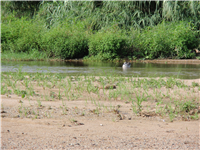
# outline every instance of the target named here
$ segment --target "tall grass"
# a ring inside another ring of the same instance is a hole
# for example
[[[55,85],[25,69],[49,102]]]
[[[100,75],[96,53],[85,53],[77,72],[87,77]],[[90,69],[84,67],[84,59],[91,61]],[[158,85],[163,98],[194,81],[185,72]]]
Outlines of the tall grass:
[[[188,1],[184,2],[175,0],[177,1],[121,1],[116,2],[112,1],[107,1],[97,2],[93,1],[89,2],[85,1],[73,2],[69,1],[61,2],[57,2],[51,3],[43,2],[41,6],[41,10],[38,14],[42,16],[46,21],[48,26],[56,25],[64,18],[75,18],[79,20],[83,20],[87,18],[89,21],[88,27],[90,27],[94,30],[98,30],[104,27],[109,26],[116,23],[120,27],[127,28],[134,27],[138,29],[148,26],[154,26],[163,21],[163,20],[176,21],[192,21],[198,29],[200,25],[199,19],[200,20],[198,13],[200,9],[200,2],[194,1]]]

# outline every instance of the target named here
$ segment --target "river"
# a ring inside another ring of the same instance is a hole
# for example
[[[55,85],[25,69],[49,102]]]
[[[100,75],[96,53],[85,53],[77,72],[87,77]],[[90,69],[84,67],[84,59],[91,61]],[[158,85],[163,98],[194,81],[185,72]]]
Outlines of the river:
[[[150,77],[171,77],[171,76],[180,78],[181,79],[196,79],[200,77],[200,65],[198,64],[166,64],[150,63],[132,62],[131,67],[125,70],[122,69],[122,63],[110,63],[100,62],[102,63],[96,62],[65,62],[43,61],[1,61],[1,71],[4,72],[12,72],[16,71],[20,66],[23,72],[35,73],[36,72],[41,72],[61,73],[69,75],[76,75],[80,74],[85,75],[83,74],[92,75],[106,75],[113,74],[125,76],[129,76]]]

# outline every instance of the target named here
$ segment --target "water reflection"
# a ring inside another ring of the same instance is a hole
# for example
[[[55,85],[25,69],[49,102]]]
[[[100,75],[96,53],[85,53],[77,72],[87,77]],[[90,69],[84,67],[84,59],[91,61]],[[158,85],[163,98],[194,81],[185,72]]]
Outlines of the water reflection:
[[[200,74],[200,65],[184,64],[164,64],[142,63],[131,63],[131,68],[128,68],[125,70],[122,69],[122,64],[124,63],[116,63],[92,62],[58,62],[32,61],[2,61],[1,64],[1,71],[4,72],[14,71],[21,66],[22,66],[22,71],[25,72],[46,72],[59,73],[63,73],[71,75],[81,74],[100,75],[113,74],[125,76],[133,76],[150,77],[167,76],[165,77],[173,76],[185,79],[194,79],[199,78]]]

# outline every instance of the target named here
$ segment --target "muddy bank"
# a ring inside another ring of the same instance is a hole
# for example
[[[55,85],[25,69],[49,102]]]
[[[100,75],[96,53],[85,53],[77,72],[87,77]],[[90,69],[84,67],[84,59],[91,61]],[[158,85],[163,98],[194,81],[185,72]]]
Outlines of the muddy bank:
[[[146,60],[129,60],[123,59],[119,61],[112,60],[114,61],[112,62],[119,62],[123,63],[124,61],[133,62],[137,62],[152,63],[169,64],[200,64],[200,60],[198,59],[162,59]],[[82,59],[65,59],[67,60],[61,59],[18,59],[20,60],[16,59],[3,59],[1,60],[8,61],[44,61],[61,62],[88,62],[86,61],[90,62],[90,61]]]
[[[153,63],[168,64],[200,64],[200,60],[198,59],[162,59],[146,60],[128,60],[124,59],[119,61],[113,61],[115,62],[119,62],[123,63],[124,61],[131,62],[140,62],[149,63]],[[52,61],[59,61],[74,62],[85,62],[83,61],[87,62],[87,60],[79,59],[70,59],[66,60],[49,60]]]
[[[149,63],[153,63],[168,64],[200,64],[200,60],[196,59],[186,59],[182,60],[170,59],[165,59],[161,60],[141,60],[140,62]]]

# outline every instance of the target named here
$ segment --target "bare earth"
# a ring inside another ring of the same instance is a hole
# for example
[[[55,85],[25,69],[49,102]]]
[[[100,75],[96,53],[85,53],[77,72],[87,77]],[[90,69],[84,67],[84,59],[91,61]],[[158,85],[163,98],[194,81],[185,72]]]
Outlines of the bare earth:
[[[42,101],[42,105],[38,107],[36,99],[28,100],[15,95],[8,96],[4,95],[1,95],[1,104],[3,104],[3,108],[1,111],[1,149],[50,149],[200,149],[199,139],[200,131],[199,120],[182,121],[180,118],[170,123],[169,118],[165,118],[155,115],[146,115],[141,116],[135,115],[131,109],[131,103],[127,103],[117,100],[108,102],[103,100],[102,101],[108,108],[111,104],[114,106],[120,106],[119,112],[113,112],[109,111],[105,112],[101,111],[98,113],[94,112],[95,106],[89,100],[86,104],[85,100],[66,101],[67,109],[62,108],[63,105],[61,100],[49,101]],[[27,115],[26,117],[19,116],[19,108],[23,105],[23,112],[26,111]],[[38,116],[32,113],[33,111],[39,114]],[[188,84],[192,82],[192,80],[187,80]],[[52,113],[47,115],[47,110]]]

